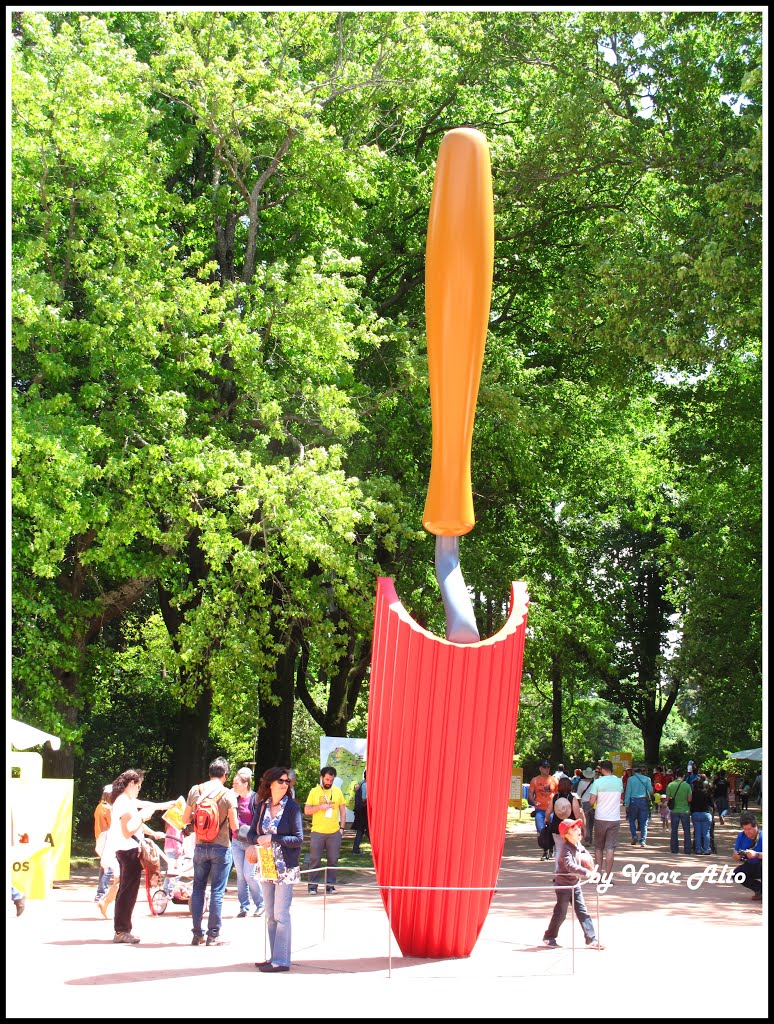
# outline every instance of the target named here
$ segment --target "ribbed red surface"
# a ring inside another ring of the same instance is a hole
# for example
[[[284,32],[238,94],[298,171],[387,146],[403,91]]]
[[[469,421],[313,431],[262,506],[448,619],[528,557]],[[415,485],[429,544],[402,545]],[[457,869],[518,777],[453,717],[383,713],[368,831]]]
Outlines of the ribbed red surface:
[[[488,912],[502,857],[522,667],[528,597],[522,584],[512,584],[509,619],[497,635],[472,645],[453,644],[421,628],[402,607],[391,579],[378,578],[368,720],[368,785],[369,829],[378,883],[383,885],[486,887],[486,891],[473,893],[392,891],[393,932],[403,954],[420,957],[465,957],[471,953]],[[383,903],[388,906],[388,890],[382,890]]]

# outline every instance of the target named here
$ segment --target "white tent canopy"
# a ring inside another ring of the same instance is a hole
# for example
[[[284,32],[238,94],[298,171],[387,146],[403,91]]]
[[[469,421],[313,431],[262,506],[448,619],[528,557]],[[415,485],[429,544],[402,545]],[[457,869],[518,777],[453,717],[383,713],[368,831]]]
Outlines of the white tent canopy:
[[[58,750],[62,744],[60,738],[28,725],[11,719],[9,733],[10,742],[12,747],[18,750],[25,750],[42,745],[48,741],[53,750]]]
[[[741,759],[749,760],[762,761],[762,747],[758,747],[726,754],[729,758],[743,760]]]

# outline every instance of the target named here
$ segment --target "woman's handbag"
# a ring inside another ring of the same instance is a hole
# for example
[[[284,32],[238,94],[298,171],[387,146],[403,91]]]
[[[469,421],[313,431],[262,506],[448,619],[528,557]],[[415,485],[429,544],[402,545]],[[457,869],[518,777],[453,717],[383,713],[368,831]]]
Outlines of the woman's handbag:
[[[141,866],[148,871],[149,875],[158,874],[160,869],[160,857],[159,850],[155,843],[146,838],[142,838],[139,842],[139,854]]]

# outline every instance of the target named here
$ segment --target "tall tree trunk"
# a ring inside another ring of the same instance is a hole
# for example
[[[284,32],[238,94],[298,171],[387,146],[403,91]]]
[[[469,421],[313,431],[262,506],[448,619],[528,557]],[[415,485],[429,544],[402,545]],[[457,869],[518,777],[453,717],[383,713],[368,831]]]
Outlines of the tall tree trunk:
[[[190,787],[207,779],[208,775],[208,767],[211,760],[209,741],[209,726],[212,703],[212,688],[204,683],[194,708],[181,706],[178,713],[173,752],[168,774],[169,792],[175,796],[181,795],[186,796]]]
[[[43,772],[45,778],[64,779],[75,779],[75,760],[74,749],[71,744],[64,743],[55,752],[47,742],[43,749]],[[57,709],[65,725],[75,727],[78,721],[78,710],[73,704],[59,705]],[[71,672],[55,674],[69,693],[76,693],[78,688],[79,676]]]
[[[206,671],[200,674],[198,681],[200,687],[194,708],[183,706],[179,708],[176,736],[168,776],[169,787],[177,795],[186,795],[190,787],[206,778],[209,761],[209,722],[212,704],[212,689]],[[201,589],[199,585],[208,575],[209,567],[198,543],[200,531],[193,528],[187,538],[185,556],[189,582],[195,584],[193,597],[182,606],[173,602],[174,594],[159,582],[157,586],[159,607],[172,644],[176,651],[180,650],[179,635],[187,612],[197,607],[201,601]],[[182,684],[187,681],[185,669],[179,669]]]
[[[558,653],[554,653],[550,668],[552,691],[552,726],[551,749],[551,760],[554,766],[559,763],[563,762],[563,730],[562,707],[562,684],[561,661]]]
[[[259,712],[260,720],[255,751],[255,773],[257,778],[268,768],[278,766],[289,766],[291,755],[291,740],[294,705],[296,663],[301,643],[300,627],[294,627],[284,652],[277,660],[275,680],[272,686],[272,695],[278,702],[270,701],[263,696],[259,697]]]

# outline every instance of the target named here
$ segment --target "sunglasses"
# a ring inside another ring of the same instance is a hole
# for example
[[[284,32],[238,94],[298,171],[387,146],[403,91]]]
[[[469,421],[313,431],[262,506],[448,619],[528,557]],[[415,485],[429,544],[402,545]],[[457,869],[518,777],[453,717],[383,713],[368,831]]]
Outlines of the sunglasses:
[[[290,785],[290,781],[287,777],[282,779],[275,780],[275,781],[283,785]]]

